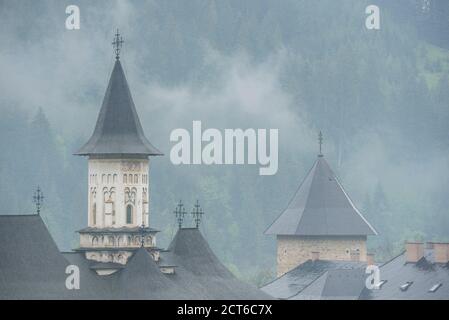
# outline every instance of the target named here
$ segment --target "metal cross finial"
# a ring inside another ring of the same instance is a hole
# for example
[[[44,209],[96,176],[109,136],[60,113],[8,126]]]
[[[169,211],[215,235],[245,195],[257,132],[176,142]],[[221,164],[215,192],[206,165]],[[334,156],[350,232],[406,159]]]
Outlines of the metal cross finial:
[[[180,200],[174,212],[175,215],[178,223],[179,228],[181,229],[183,222],[185,214],[186,216],[186,211],[183,204],[182,205],[182,201]]]
[[[33,196],[33,202],[35,203],[36,207],[36,211],[38,215],[40,214],[40,210],[44,199],[44,196],[39,186],[38,186],[36,191]]]
[[[322,156],[322,152],[323,136],[321,130],[320,130],[318,139],[319,141],[319,156]]]
[[[140,229],[141,238],[140,236],[141,243],[141,247],[144,247],[145,243],[145,239],[144,232],[145,226],[142,222],[142,226],[141,224]]]
[[[124,42],[123,38],[120,36],[118,28],[114,37],[114,41],[112,43],[116,56],[116,60],[119,60],[120,55],[120,51],[122,46]]]
[[[202,215],[204,214],[203,209],[200,207],[199,202],[198,200],[197,200],[193,210],[191,214],[192,214],[193,217],[195,222],[196,228],[199,228],[199,226],[201,222]]]

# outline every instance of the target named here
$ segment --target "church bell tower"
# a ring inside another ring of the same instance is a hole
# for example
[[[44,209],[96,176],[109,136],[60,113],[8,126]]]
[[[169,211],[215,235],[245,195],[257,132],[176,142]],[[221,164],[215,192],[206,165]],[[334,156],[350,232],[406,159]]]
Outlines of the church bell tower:
[[[143,246],[150,248],[155,248],[155,235],[157,231],[149,227],[149,207],[149,157],[163,155],[160,151],[155,148],[144,135],[120,60],[120,51],[123,41],[117,30],[113,43],[116,59],[93,134],[88,141],[75,155],[88,157],[88,227],[80,230],[80,250],[86,252],[86,259],[121,264],[126,264],[128,258],[136,248]]]

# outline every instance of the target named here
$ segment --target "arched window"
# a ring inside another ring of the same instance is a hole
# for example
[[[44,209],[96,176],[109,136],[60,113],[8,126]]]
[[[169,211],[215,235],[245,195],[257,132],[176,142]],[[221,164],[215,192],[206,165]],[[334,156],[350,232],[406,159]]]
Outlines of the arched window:
[[[117,183],[117,174],[114,174],[113,177],[113,182],[114,184]]]
[[[138,176],[136,173],[134,176],[134,183],[136,183],[137,185],[138,181]]]
[[[123,183],[127,183],[127,174],[124,174],[123,177]]]
[[[106,175],[104,174],[102,174],[102,181],[103,185],[106,181],[105,182],[106,178]]]
[[[96,203],[94,203],[92,207],[92,224],[95,225],[96,225]]]
[[[132,205],[127,205],[126,210],[126,224],[132,224],[133,222],[133,209]]]
[[[133,182],[133,175],[131,174],[128,175],[128,180],[131,185]]]

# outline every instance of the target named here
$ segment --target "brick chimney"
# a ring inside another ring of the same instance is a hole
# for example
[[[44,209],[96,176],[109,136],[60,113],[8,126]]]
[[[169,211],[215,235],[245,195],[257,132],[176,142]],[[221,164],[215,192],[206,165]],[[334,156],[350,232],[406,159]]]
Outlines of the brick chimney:
[[[437,263],[448,263],[449,261],[449,243],[439,242],[433,242],[433,246],[434,260]]]
[[[320,256],[320,253],[316,251],[313,251],[312,253],[311,251],[312,261],[316,261],[319,260]]]
[[[421,242],[407,242],[406,245],[406,262],[411,263],[415,263],[419,261],[424,255],[424,244]]]
[[[375,263],[375,258],[374,260],[375,255],[373,254],[367,254],[367,265],[374,265]]]

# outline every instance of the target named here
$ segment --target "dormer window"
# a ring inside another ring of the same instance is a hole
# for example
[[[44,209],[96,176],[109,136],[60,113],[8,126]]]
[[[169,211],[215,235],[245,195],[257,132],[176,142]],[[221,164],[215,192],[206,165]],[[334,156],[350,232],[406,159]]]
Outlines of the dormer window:
[[[403,291],[407,291],[409,287],[413,284],[413,281],[407,281],[406,283],[400,286],[400,290]]]
[[[438,283],[434,285],[429,289],[430,294],[431,293],[433,293],[437,291],[442,285],[442,283]]]

